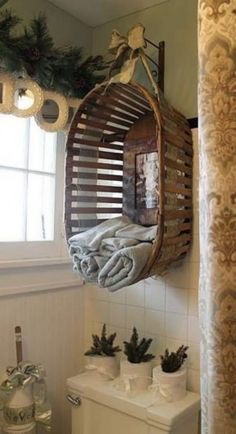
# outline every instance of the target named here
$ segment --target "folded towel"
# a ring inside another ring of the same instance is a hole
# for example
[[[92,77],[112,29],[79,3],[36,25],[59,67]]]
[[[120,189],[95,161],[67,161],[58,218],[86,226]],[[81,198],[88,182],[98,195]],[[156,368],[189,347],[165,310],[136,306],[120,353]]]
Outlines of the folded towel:
[[[155,239],[157,230],[157,225],[148,227],[146,227],[136,224],[131,223],[123,227],[118,229],[115,234],[115,237],[120,238],[125,238],[134,239],[140,241],[152,241]]]
[[[85,256],[82,260],[80,256],[75,254],[73,257],[74,265],[74,271],[77,271],[85,280],[90,281],[97,281],[99,272],[103,267],[107,261],[109,259],[103,257],[99,255],[95,255]]]
[[[78,242],[74,241],[72,241],[69,247],[69,253],[72,257],[76,256],[79,259],[81,259],[86,256],[91,254],[91,253],[88,249],[88,248],[84,246],[80,246],[80,245]],[[94,253],[93,251],[92,253]]]
[[[114,254],[108,261],[101,270],[98,275],[98,282],[101,287],[105,287],[109,289],[109,291],[113,292],[119,289],[132,284],[138,276],[142,270],[146,263],[151,253],[152,249],[152,243],[140,243],[135,246],[124,248]]]
[[[90,251],[98,251],[101,243],[103,239],[107,238],[114,237],[116,232],[120,229],[126,226],[132,222],[127,216],[119,217],[107,220],[99,225],[88,230],[84,232],[73,236],[68,240],[69,244],[73,248],[77,248],[80,250],[80,254],[85,255]],[[131,238],[130,236],[127,238]]]
[[[111,238],[107,238],[102,240],[101,245],[99,251],[102,256],[109,257],[119,250],[124,249],[122,248],[133,246],[139,243],[138,242],[138,241],[133,239],[127,238],[117,238],[113,237]]]

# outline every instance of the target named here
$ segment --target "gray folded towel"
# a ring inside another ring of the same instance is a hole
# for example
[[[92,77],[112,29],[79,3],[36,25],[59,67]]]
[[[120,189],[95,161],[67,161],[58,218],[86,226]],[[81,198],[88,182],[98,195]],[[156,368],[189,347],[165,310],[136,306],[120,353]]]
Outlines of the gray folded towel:
[[[72,236],[68,241],[69,245],[75,248],[79,248],[81,254],[85,254],[89,251],[99,251],[100,245],[103,239],[107,238],[114,237],[116,232],[120,229],[126,226],[132,222],[127,216],[123,216],[107,220],[99,225],[88,230],[82,233]]]
[[[122,248],[133,246],[139,243],[138,242],[138,241],[133,239],[127,238],[117,238],[113,237],[111,238],[107,238],[102,240],[101,245],[99,251],[102,256],[109,257],[119,250],[124,249]]]
[[[116,252],[107,262],[100,271],[98,275],[98,282],[101,287],[105,287],[109,289],[109,291],[113,292],[124,287],[132,284],[139,275],[146,263],[151,253],[152,249],[152,243],[140,243],[135,246],[124,248]]]
[[[132,223],[128,217],[124,216],[107,220],[101,224],[85,232],[72,236],[69,240],[69,252],[73,258],[74,268],[85,280],[98,282],[101,287],[107,287],[111,292],[121,288],[132,284],[136,279],[145,265],[152,250],[152,242],[156,237],[157,226],[145,227]]]
[[[103,267],[107,261],[109,259],[98,255],[94,255],[86,256],[82,258],[78,255],[74,255],[73,259],[74,263],[74,271],[77,271],[85,280],[90,281],[92,282],[97,281],[99,272]]]
[[[157,229],[157,225],[148,227],[146,227],[136,224],[131,223],[123,227],[118,229],[115,234],[115,237],[120,238],[118,237],[125,238],[134,239],[134,240],[147,242],[150,241],[150,242],[154,240],[156,236]]]

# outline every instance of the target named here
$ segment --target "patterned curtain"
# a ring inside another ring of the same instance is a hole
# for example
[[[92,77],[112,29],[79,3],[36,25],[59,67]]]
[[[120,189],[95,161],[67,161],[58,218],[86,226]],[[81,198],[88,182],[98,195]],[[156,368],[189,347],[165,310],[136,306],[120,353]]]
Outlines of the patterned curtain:
[[[200,307],[200,317],[202,337],[201,352],[202,434],[236,434],[236,428],[236,67],[236,0],[199,0],[198,10],[199,26],[199,99],[200,141],[200,212],[201,248]]]

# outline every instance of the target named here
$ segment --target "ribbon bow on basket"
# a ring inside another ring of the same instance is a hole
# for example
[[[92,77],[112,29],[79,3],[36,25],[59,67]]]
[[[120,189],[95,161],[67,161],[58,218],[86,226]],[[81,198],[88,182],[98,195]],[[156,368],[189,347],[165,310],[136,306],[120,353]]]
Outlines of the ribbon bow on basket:
[[[142,63],[150,80],[155,93],[159,98],[159,91],[157,83],[154,79],[146,56],[144,50],[146,47],[146,42],[144,37],[145,27],[141,24],[137,24],[128,32],[127,37],[120,34],[117,30],[113,30],[111,41],[109,47],[109,52],[116,56],[110,67],[109,72],[109,84],[119,82],[125,84],[129,83],[132,80],[138,60],[141,60]]]
[[[15,367],[8,367],[6,370],[7,377],[0,385],[0,403],[2,400],[2,407],[4,407],[13,396],[16,391],[24,388],[32,384],[33,386],[33,394],[35,409],[35,415],[34,417],[35,421],[43,426],[46,432],[51,432],[51,415],[52,417],[51,407],[47,399],[47,393],[44,367],[40,364],[35,364],[28,362],[21,362]]]

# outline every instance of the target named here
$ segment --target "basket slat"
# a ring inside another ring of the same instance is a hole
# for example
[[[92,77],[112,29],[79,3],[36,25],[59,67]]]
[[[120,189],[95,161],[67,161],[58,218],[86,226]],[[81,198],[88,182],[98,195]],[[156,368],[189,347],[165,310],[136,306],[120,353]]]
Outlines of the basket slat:
[[[186,164],[180,163],[178,162],[173,160],[166,157],[165,160],[166,167],[167,166],[171,168],[176,169],[181,172],[186,173],[188,175],[192,175],[192,168],[185,165]]]
[[[112,197],[94,196],[89,196],[91,197],[85,196],[76,196],[74,200],[76,202],[95,203],[93,202],[100,203],[104,203],[109,204],[107,203],[118,204],[122,204],[123,199],[121,198],[123,197]],[[68,209],[71,210],[71,204],[68,204]],[[74,197],[73,195],[72,198]],[[72,199],[71,200],[72,202]]]
[[[74,148],[72,153],[69,149],[68,153],[68,157],[80,156],[82,157],[95,158],[111,160],[118,161],[123,161],[123,154],[117,153],[108,152],[104,151],[99,151],[78,148],[79,149]],[[74,160],[75,164],[77,160]]]
[[[105,208],[87,207],[75,207],[70,209],[72,213],[85,214],[122,214],[122,207],[116,208]]]
[[[123,146],[107,142],[99,142],[92,140],[81,139],[73,138],[74,137],[70,138],[70,136],[68,140],[68,145],[73,148],[73,144],[88,145],[86,146],[93,147],[97,147],[106,148],[114,150],[123,151]],[[75,149],[74,147],[73,149]]]
[[[94,113],[94,109],[100,113],[108,114],[109,115],[113,115],[119,118],[120,119],[127,121],[132,124],[134,123],[137,117],[129,114],[120,110],[117,106],[115,107],[116,109],[111,108],[113,107],[108,107],[104,105],[104,103],[101,104],[97,103],[87,102],[86,105],[87,110],[91,110],[91,113]],[[85,112],[86,114],[86,110],[82,110]]]
[[[82,125],[87,126],[89,126],[95,128],[96,130],[98,129],[104,131],[109,131],[113,133],[125,133],[123,132],[127,131],[128,127],[117,127],[110,125],[106,122],[96,122],[92,120],[88,119],[86,119],[79,117],[77,125],[81,127]]]

